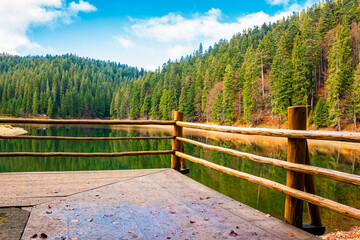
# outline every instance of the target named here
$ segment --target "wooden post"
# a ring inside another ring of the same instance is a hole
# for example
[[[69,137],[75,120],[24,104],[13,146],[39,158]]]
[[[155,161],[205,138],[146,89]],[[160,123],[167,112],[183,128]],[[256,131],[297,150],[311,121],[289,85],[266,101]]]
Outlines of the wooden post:
[[[293,197],[286,196],[285,209],[285,221],[292,225],[297,227],[302,228],[303,214],[303,201]],[[306,139],[298,139],[288,138],[287,159],[288,162],[303,164],[305,164],[306,160]],[[294,130],[306,130],[306,106],[298,106],[294,107],[288,107],[288,128]],[[303,191],[304,187],[305,177],[303,173],[294,172],[289,170],[287,172],[287,181],[286,186]]]
[[[175,153],[172,155],[171,164],[171,168],[176,170],[180,171],[182,167],[181,165],[182,161],[180,158],[181,157],[176,156]],[[177,151],[184,152],[184,143],[181,141],[174,139],[173,139],[172,142],[172,150]],[[173,133],[173,138],[178,137],[183,137],[183,127],[179,126],[178,127],[175,123]],[[184,116],[183,112],[179,112],[175,111],[174,114],[174,121],[182,121],[184,120]]]
[[[310,220],[311,225],[316,226],[322,226],[321,218],[320,215],[320,211],[318,206],[310,203],[307,203]],[[305,174],[305,192],[306,192],[317,195],[316,194],[315,187],[313,176],[309,174]],[[306,141],[306,165],[311,165],[311,163],[308,147],[308,145]]]

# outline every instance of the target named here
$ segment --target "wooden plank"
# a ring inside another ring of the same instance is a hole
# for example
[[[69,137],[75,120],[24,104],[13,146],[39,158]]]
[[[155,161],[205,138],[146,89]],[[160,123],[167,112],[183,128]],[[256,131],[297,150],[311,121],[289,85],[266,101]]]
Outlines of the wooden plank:
[[[299,228],[301,228],[303,223],[303,200],[286,194],[285,209],[284,217],[286,222]],[[306,139],[288,138],[287,151],[287,162],[301,164],[305,164],[306,160]],[[288,128],[292,130],[306,130],[306,106],[299,106],[295,107],[288,107]],[[289,170],[288,169],[287,174],[286,186],[290,188],[300,190],[304,190],[305,179],[305,175],[301,173]]]
[[[284,230],[279,231],[285,224],[273,218],[273,227],[265,229],[260,224],[249,221],[245,218],[239,217],[240,214],[225,208],[218,204],[214,205],[218,201],[226,205],[239,205],[239,203],[186,177],[174,170],[168,169],[87,191],[67,197],[62,201],[56,199],[50,202],[38,205],[33,208],[22,238],[27,240],[36,232],[46,232],[49,239],[73,238],[84,239],[157,239],[202,239],[223,239],[232,238],[229,234],[232,229],[238,233],[237,239],[315,239],[312,235],[290,226]],[[254,216],[259,221],[270,221],[263,213],[262,215]],[[245,209],[252,209],[244,205],[237,210],[244,210],[245,215],[249,214]],[[210,199],[200,200],[199,196],[210,196]],[[49,209],[52,213],[46,213]]]
[[[15,139],[36,140],[57,140],[78,141],[105,141],[124,140],[158,140],[171,139],[175,138],[170,136],[168,137],[69,137],[49,136],[0,136],[0,139]]]
[[[360,210],[349,206],[344,205],[328,199],[298,190],[290,188],[282,184],[266,179],[249,174],[241,172],[236,170],[212,163],[206,160],[194,157],[180,152],[176,152],[177,155],[188,160],[202,165],[223,173],[243,179],[253,183],[258,184],[283,193],[302,200],[315,204],[321,207],[327,208],[334,211],[356,219],[360,219]]]
[[[290,170],[304,173],[319,176],[324,177],[335,180],[345,182],[351,184],[360,186],[360,176],[358,175],[351,174],[333,170],[318,167],[307,165],[295,163],[287,162],[280,160],[272,158],[264,157],[249,153],[242,152],[235,150],[206,144],[189,139],[180,137],[177,137],[178,140],[185,142],[208,149],[233,155],[239,157],[248,159],[257,162],[261,163],[268,164]]]
[[[71,120],[59,119],[32,119],[12,118],[0,118],[0,123],[8,123],[27,124],[31,123],[32,124],[69,124],[92,125],[174,125],[175,123],[174,121],[170,121],[148,120],[91,120],[75,119]]]
[[[176,122],[176,125],[184,127],[215,131],[224,132],[234,133],[248,135],[256,135],[278,137],[282,137],[302,139],[326,140],[333,141],[340,141],[345,142],[360,143],[360,133],[348,132],[322,131],[305,131],[295,130],[279,129],[257,128],[247,128],[224,126],[214,125],[193,123],[185,122]]]
[[[172,154],[175,152],[171,150],[161,150],[159,151],[142,151],[128,152],[106,153],[81,153],[59,152],[46,152],[42,153],[36,152],[4,152],[0,153],[0,157],[116,157],[129,156],[150,155],[161,155]]]

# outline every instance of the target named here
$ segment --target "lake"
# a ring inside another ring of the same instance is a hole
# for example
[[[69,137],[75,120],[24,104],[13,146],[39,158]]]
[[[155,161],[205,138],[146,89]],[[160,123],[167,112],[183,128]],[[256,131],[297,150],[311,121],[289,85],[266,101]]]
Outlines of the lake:
[[[170,168],[171,155],[161,155],[159,156],[144,156],[109,158],[39,157],[25,158],[27,157],[0,158],[0,172],[58,171],[103,170],[164,168]],[[188,161],[190,172],[187,176],[224,194],[245,204],[283,220],[285,195],[258,185],[215,171]],[[0,140],[0,151],[5,152],[111,152],[157,150],[171,150],[171,140],[111,141],[79,141],[39,140]],[[263,156],[286,160],[287,139],[270,137],[253,136],[188,129],[184,129],[184,135],[188,138],[213,145],[230,148]],[[172,134],[172,126],[119,126],[39,125],[15,125],[24,128],[28,131],[28,135],[45,136],[119,137],[156,136],[168,136]],[[311,140],[309,144],[312,165],[345,172],[360,175],[360,144],[331,142]],[[215,163],[281,183],[285,185],[286,177],[286,170],[276,167],[253,162],[249,160],[201,148],[185,143],[185,152],[193,156],[209,160]],[[315,177],[317,195],[360,209],[360,187],[323,178]],[[322,220],[327,232],[338,230],[346,230],[355,225],[360,225],[360,221],[321,208]],[[310,221],[305,213],[305,222]]]

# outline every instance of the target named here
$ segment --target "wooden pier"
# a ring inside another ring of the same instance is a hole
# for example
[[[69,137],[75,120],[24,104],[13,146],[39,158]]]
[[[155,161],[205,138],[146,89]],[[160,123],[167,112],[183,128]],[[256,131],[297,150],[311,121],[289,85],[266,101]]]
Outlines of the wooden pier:
[[[320,235],[326,230],[322,225],[319,206],[356,219],[360,219],[360,209],[333,201],[316,194],[313,176],[323,177],[351,184],[360,187],[360,176],[319,167],[311,166],[311,160],[308,152],[307,139],[353,142],[360,143],[360,133],[306,131],[306,108],[302,106],[288,108],[289,129],[264,129],[221,126],[184,122],[182,112],[174,112],[174,121],[98,120],[0,119],[0,123],[81,124],[124,125],[172,125],[174,130],[172,136],[162,137],[113,137],[109,138],[52,136],[0,136],[0,139],[21,139],[79,141],[108,141],[162,139],[172,140],[172,150],[101,153],[37,152],[1,152],[0,157],[48,157],[110,157],[167,154],[171,155],[171,169],[136,170],[126,171],[67,172],[35,173],[0,173],[0,239],[29,239],[44,233],[51,239],[176,239],[210,239],[214,238],[229,239],[312,239],[314,236],[300,229]],[[212,169],[286,194],[284,222],[244,205],[200,184],[181,174],[188,173],[187,160]],[[207,144],[183,137],[183,127],[251,135],[258,135],[288,138],[287,161],[265,157]],[[216,164],[210,161],[186,154],[185,143],[236,156],[260,163],[287,169],[286,185],[267,179]],[[303,224],[303,201],[307,202],[310,220],[310,224]]]
[[[316,239],[313,235],[245,205],[213,190],[195,181],[172,169],[151,169],[147,170],[135,170],[68,172],[0,173],[0,211],[5,210],[10,211],[0,226],[0,239],[20,239],[29,240],[35,233],[39,236],[44,232],[49,239],[222,239]],[[14,216],[12,221],[10,207],[16,207]],[[8,225],[15,222],[19,225],[12,228]],[[19,208],[24,211],[19,219]]]

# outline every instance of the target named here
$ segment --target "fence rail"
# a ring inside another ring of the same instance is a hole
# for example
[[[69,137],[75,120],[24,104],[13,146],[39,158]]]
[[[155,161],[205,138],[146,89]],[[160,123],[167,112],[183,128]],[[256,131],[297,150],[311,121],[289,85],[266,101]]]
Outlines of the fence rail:
[[[297,227],[302,227],[303,201],[307,201],[311,225],[323,230],[318,206],[326,208],[353,218],[360,219],[360,210],[316,195],[313,175],[327,178],[355,185],[360,187],[360,176],[319,167],[312,166],[308,150],[307,139],[360,143],[360,133],[306,131],[306,107],[289,107],[288,112],[289,130],[278,129],[246,128],[201,124],[184,122],[183,112],[174,112],[173,121],[143,120],[139,121],[131,120],[127,121],[119,120],[64,120],[42,119],[24,119],[8,118],[0,119],[0,123],[8,123],[27,124],[31,123],[42,124],[65,124],[98,125],[173,125],[173,135],[164,137],[74,137],[52,136],[0,136],[0,139],[67,140],[76,141],[137,140],[157,140],[168,139],[172,140],[172,150],[105,153],[79,153],[51,152],[45,153],[23,152],[0,153],[0,157],[16,157],[20,156],[35,157],[55,156],[76,157],[114,157],[127,156],[171,154],[171,168],[184,173],[188,172],[186,160],[205,166],[223,173],[249,181],[286,194],[285,211],[285,221]],[[183,127],[249,135],[257,135],[288,138],[287,161],[270,158],[203,143],[189,139],[183,137]],[[222,166],[209,161],[185,154],[184,142],[204,148],[244,158],[257,162],[287,169],[287,179],[285,185],[263,178]]]

